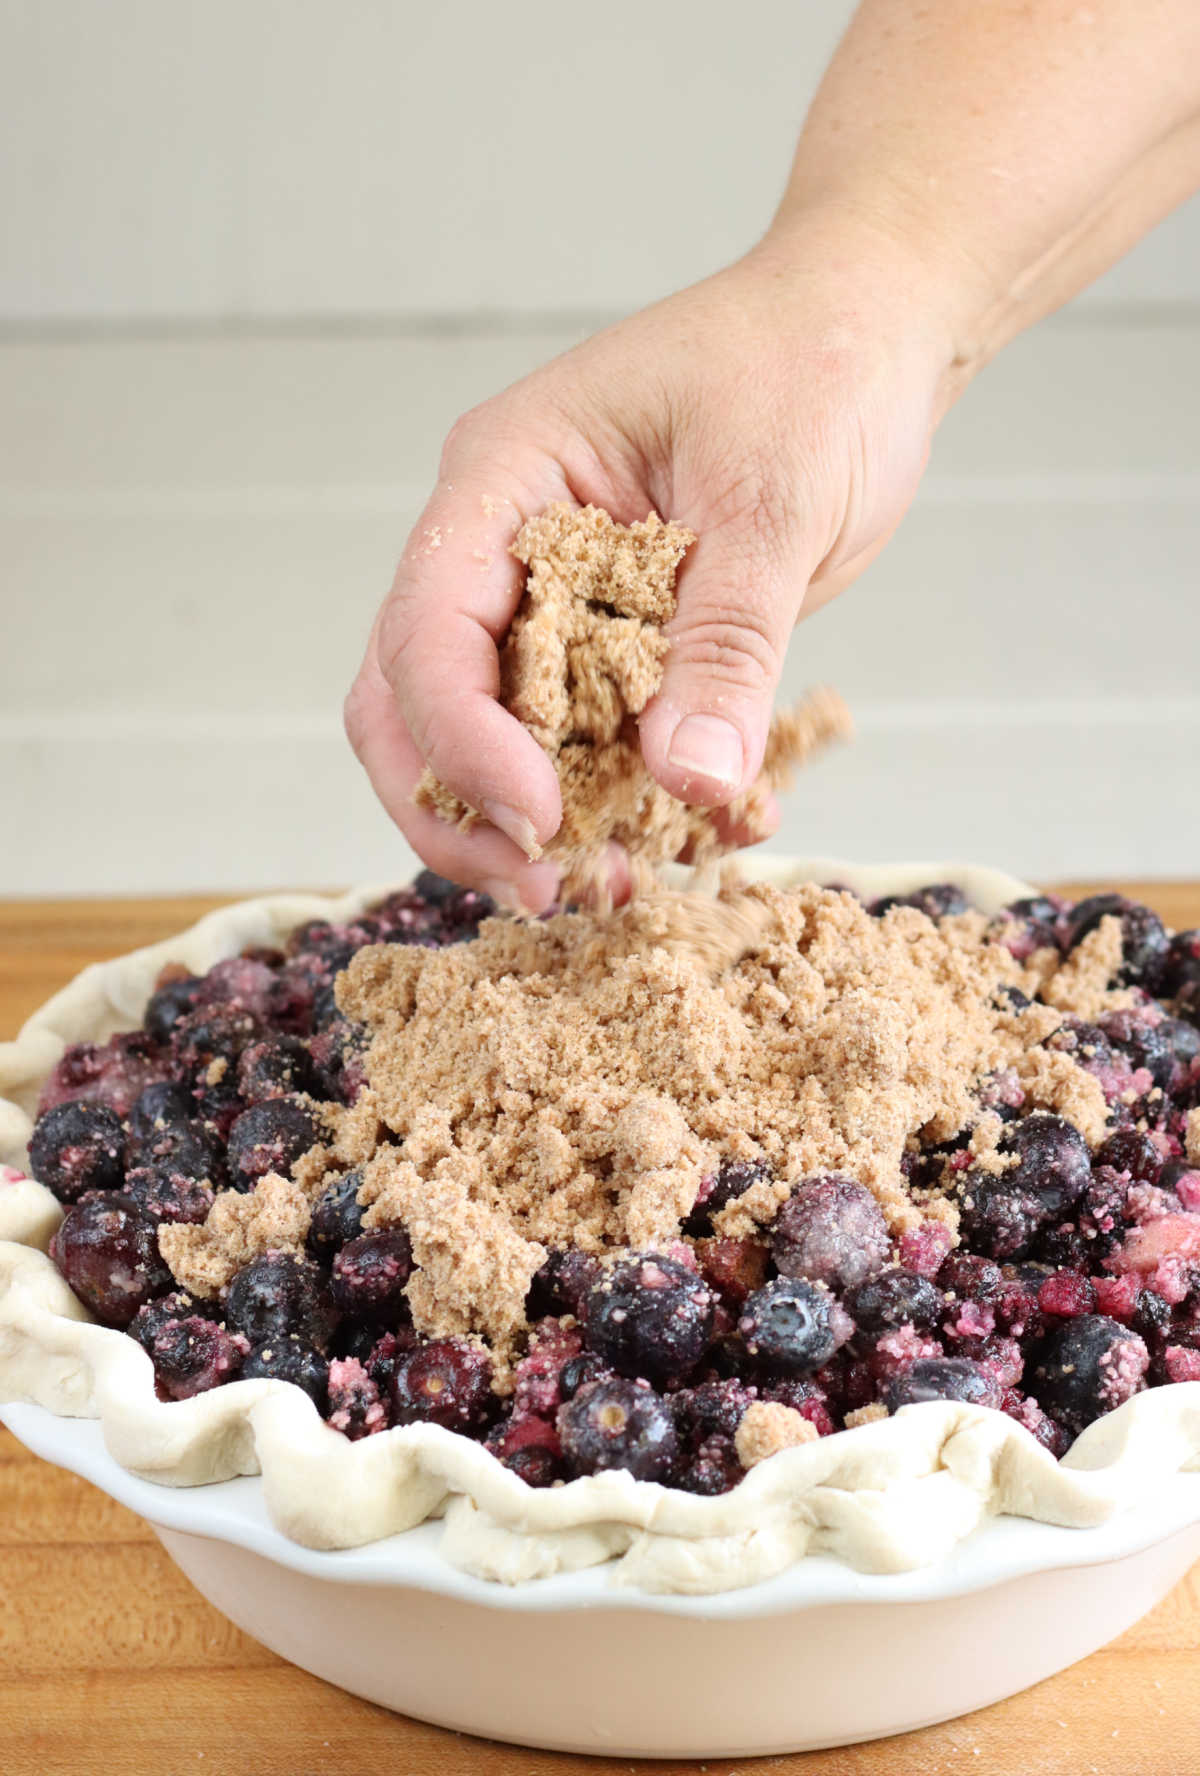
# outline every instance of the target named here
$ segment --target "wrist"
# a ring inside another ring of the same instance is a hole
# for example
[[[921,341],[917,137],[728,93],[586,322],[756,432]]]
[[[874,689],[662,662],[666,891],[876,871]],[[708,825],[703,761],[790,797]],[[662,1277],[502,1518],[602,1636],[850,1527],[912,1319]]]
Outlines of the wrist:
[[[790,191],[755,254],[783,283],[820,284],[859,332],[869,328],[890,352],[900,350],[929,381],[935,416],[940,418],[990,356],[989,342],[998,299],[983,268],[946,240],[894,194],[882,192],[872,200],[844,195],[808,199]]]

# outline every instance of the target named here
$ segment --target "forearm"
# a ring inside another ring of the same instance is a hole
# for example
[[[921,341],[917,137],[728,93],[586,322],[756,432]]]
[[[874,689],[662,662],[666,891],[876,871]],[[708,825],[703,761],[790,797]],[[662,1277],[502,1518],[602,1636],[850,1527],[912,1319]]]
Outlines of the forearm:
[[[813,103],[773,234],[777,241],[800,236],[809,218],[838,216],[894,238],[902,251],[920,260],[931,293],[942,306],[951,349],[945,401],[1010,337],[1085,286],[1200,183],[1200,4],[1191,0],[940,0],[864,0]]]

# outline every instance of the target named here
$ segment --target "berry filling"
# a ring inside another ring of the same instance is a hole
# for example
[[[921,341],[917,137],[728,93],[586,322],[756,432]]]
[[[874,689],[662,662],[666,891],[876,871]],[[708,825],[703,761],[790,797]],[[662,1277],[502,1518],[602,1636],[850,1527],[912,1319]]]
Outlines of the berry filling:
[[[301,1387],[330,1426],[353,1440],[419,1421],[478,1440],[527,1485],[546,1486],[613,1468],[705,1496],[728,1491],[745,1473],[746,1413],[797,1441],[932,1400],[1003,1410],[1057,1456],[1091,1423],[1145,1387],[1200,1380],[1200,932],[1168,934],[1152,911],[1111,894],[1072,905],[1045,896],[1019,900],[978,930],[1014,973],[994,1001],[1010,1019],[1045,1015],[1038,1060],[1052,1079],[1081,1068],[1104,1118],[1088,1132],[1029,1093],[1013,1066],[993,1061],[974,1081],[972,1110],[959,1128],[928,1123],[908,1133],[901,1168],[909,1215],[901,1226],[876,1187],[839,1170],[798,1175],[782,1142],[717,1154],[684,1199],[669,1240],[549,1245],[529,1285],[511,1359],[470,1328],[436,1331],[428,1317],[428,1248],[371,1188],[370,1165],[334,1163],[329,1128],[360,1100],[370,1069],[369,1033],[341,1008],[338,977],[370,945],[436,951],[475,940],[492,903],[427,872],[346,926],[314,922],[293,931],[285,952],[252,951],[197,976],[165,970],[135,1032],[68,1049],[45,1085],[29,1151],[31,1171],[65,1206],[50,1252],[72,1290],[101,1324],[126,1330],[151,1356],[159,1398],[179,1401],[237,1379],[278,1379]],[[957,888],[938,883],[868,909],[920,940],[973,917]],[[646,1169],[609,1185],[614,1195],[666,1177],[688,1137],[634,1099],[616,1119],[622,1141],[641,1130]],[[446,1136],[434,1118],[396,1143],[401,1161],[436,1164]],[[862,1036],[869,1076],[886,1089],[896,1036]],[[537,1163],[571,1189],[561,1143],[545,1128]],[[1107,978],[1066,990],[1081,957],[1095,966],[1105,944]],[[204,1270],[218,1223],[239,1261]],[[185,1290],[166,1259],[190,1252]],[[531,1067],[549,1034],[530,1030]],[[664,964],[662,993],[680,990]]]

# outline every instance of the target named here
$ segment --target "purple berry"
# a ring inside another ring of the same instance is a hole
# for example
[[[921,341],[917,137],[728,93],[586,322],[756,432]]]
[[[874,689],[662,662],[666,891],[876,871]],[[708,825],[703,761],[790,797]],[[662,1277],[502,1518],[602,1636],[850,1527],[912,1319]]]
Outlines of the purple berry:
[[[172,1169],[168,1163],[132,1168],[126,1176],[124,1189],[151,1223],[174,1222],[198,1224],[205,1220],[214,1202],[214,1191],[208,1183]]]
[[[255,1346],[292,1337],[323,1351],[327,1346],[337,1318],[320,1268],[310,1260],[286,1252],[272,1251],[260,1255],[236,1274],[228,1285],[225,1301],[225,1319],[232,1329],[244,1334]]]
[[[144,1029],[159,1043],[168,1044],[179,1021],[194,1009],[203,984],[201,979],[190,975],[165,981],[151,996],[146,1006],[143,1018]]]
[[[1151,909],[1117,894],[1109,893],[1091,897],[1077,904],[1065,920],[1065,949],[1071,952],[1109,915],[1119,918],[1122,935],[1122,961],[1117,977],[1119,984],[1143,984],[1152,991],[1168,960],[1168,940],[1161,920]]]
[[[193,1314],[167,1320],[159,1326],[146,1345],[154,1364],[157,1390],[161,1397],[171,1400],[182,1400],[212,1389],[236,1377],[241,1369],[247,1348],[245,1340],[231,1334],[211,1320]]]
[[[449,1430],[469,1434],[485,1425],[491,1406],[491,1360],[484,1347],[463,1338],[446,1338],[422,1343],[401,1358],[389,1379],[393,1422],[400,1425],[422,1422],[436,1423]]]
[[[112,1190],[120,1187],[123,1176],[124,1129],[119,1115],[103,1104],[69,1101],[57,1105],[38,1118],[28,1146],[31,1173],[63,1203],[73,1202],[89,1190]]]
[[[286,1035],[277,1035],[251,1045],[242,1052],[238,1065],[238,1087],[241,1098],[248,1105],[256,1105],[265,1101],[295,1094],[315,1094],[318,1081],[310,1052],[298,1037]]]
[[[682,1490],[704,1497],[718,1496],[731,1490],[745,1475],[732,1438],[714,1434],[699,1445],[694,1454],[679,1464],[670,1482]]]
[[[267,1100],[242,1112],[233,1123],[228,1138],[227,1163],[233,1188],[245,1191],[252,1188],[267,1173],[289,1174],[296,1161],[321,1138],[316,1116],[307,1102],[297,1098],[280,1097]]]
[[[768,1162],[762,1159],[737,1159],[726,1157],[721,1160],[716,1177],[703,1179],[694,1204],[684,1224],[684,1232],[698,1238],[711,1234],[714,1216],[756,1184],[773,1181],[774,1173]]]
[[[828,1361],[840,1342],[834,1319],[834,1300],[825,1289],[802,1278],[780,1277],[747,1297],[737,1327],[747,1349],[762,1370],[782,1375],[809,1374]]]
[[[307,1393],[321,1413],[327,1409],[329,1365],[325,1356],[298,1337],[286,1335],[269,1339],[252,1347],[242,1366],[241,1379],[274,1379],[293,1383]]]
[[[999,1408],[1002,1400],[1002,1390],[994,1375],[980,1364],[966,1358],[937,1357],[917,1359],[912,1365],[890,1380],[885,1390],[884,1402],[891,1413],[903,1406],[938,1400],[958,1401],[966,1404]]]
[[[570,1313],[581,1319],[588,1295],[597,1282],[600,1267],[598,1258],[573,1248],[557,1248],[551,1250],[543,1264],[533,1277],[525,1305],[525,1315],[530,1322],[546,1317]]]
[[[564,1456],[572,1475],[586,1475],[613,1469],[627,1470],[638,1480],[666,1480],[677,1458],[678,1444],[674,1421],[666,1401],[645,1382],[614,1376],[591,1381],[559,1409],[557,1425]]]
[[[176,1081],[162,1080],[148,1085],[135,1102],[129,1114],[128,1140],[132,1147],[136,1147],[162,1136],[168,1128],[191,1121],[195,1117],[196,1107],[189,1091]]]
[[[360,1361],[352,1358],[331,1360],[328,1372],[328,1423],[352,1440],[358,1440],[388,1427],[388,1412],[377,1384]]]
[[[1094,1314],[1069,1319],[1046,1337],[1032,1371],[1031,1390],[1043,1409],[1075,1435],[1101,1415],[1114,1409],[1142,1388],[1150,1357],[1143,1339],[1133,1330],[1104,1315]]]
[[[845,1305],[860,1334],[870,1339],[906,1325],[922,1328],[931,1327],[939,1321],[945,1308],[945,1297],[942,1290],[928,1279],[897,1266],[862,1284],[847,1295]]]
[[[628,1256],[603,1273],[586,1300],[584,1322],[586,1344],[621,1375],[643,1378],[659,1386],[681,1380],[697,1366],[706,1349],[713,1323],[715,1302],[711,1291],[695,1271],[661,1253],[647,1252]]]
[[[408,1313],[405,1287],[412,1272],[412,1248],[407,1234],[398,1226],[365,1233],[342,1246],[333,1259],[331,1274],[331,1291],[334,1302],[341,1312],[359,1319],[380,1322],[395,1322]]]
[[[52,1239],[50,1253],[69,1286],[97,1320],[114,1327],[126,1327],[141,1307],[170,1287],[172,1278],[159,1253],[155,1227],[147,1221],[132,1198],[117,1192],[90,1194],[70,1208]]]
[[[329,1262],[338,1250],[361,1233],[364,1208],[358,1203],[358,1193],[363,1183],[362,1170],[352,1170],[328,1186],[313,1206],[307,1243],[312,1256]]]
[[[771,1253],[781,1274],[821,1282],[838,1291],[856,1287],[884,1268],[891,1253],[891,1238],[878,1201],[865,1186],[848,1177],[832,1174],[799,1181],[774,1221],[770,1235]]]
[[[1109,1136],[1096,1151],[1094,1158],[1096,1167],[1106,1166],[1137,1181],[1157,1183],[1163,1167],[1163,1155],[1148,1135],[1134,1128],[1120,1129]]]

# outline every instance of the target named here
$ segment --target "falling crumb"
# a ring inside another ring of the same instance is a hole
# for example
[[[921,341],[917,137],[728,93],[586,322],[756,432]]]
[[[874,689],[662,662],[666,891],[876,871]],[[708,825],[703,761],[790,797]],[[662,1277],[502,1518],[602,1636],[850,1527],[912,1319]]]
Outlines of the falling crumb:
[[[560,783],[564,818],[547,851],[563,872],[566,898],[581,898],[603,882],[606,845],[619,843],[636,863],[639,886],[654,866],[687,853],[699,864],[730,850],[729,825],[765,837],[767,797],[789,781],[794,768],[851,730],[846,707],[833,691],[820,690],[773,722],[759,780],[716,818],[711,810],[689,807],[662,788],[645,768],[635,722],[660,687],[669,646],[663,627],[675,613],[675,574],[695,534],[652,513],[640,523],[622,527],[598,507],[575,509],[560,502],[522,526],[511,551],[528,569],[524,592],[501,652],[501,699],[553,760]],[[451,793],[427,769],[416,789],[416,803],[467,830],[480,814]]]

